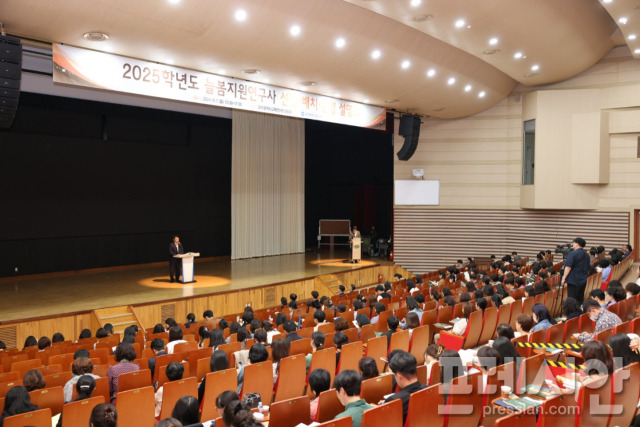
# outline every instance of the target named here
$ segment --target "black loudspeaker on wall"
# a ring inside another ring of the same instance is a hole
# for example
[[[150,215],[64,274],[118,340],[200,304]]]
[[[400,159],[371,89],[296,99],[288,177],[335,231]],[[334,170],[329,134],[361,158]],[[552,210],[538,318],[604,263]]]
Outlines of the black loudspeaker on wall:
[[[402,115],[400,118],[399,134],[405,137],[405,141],[401,149],[397,154],[398,159],[405,161],[410,159],[416,150],[419,138],[421,120],[419,115]]]
[[[0,129],[9,128],[13,122],[17,109],[20,92],[21,72],[22,48],[21,41],[18,39],[0,35]]]

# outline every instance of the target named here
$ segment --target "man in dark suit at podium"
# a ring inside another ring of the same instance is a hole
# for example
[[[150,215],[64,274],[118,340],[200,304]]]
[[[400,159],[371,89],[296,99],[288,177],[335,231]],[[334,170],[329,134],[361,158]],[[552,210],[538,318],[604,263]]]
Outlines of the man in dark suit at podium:
[[[180,242],[179,236],[174,236],[173,241],[169,246],[170,260],[170,280],[172,284],[175,280],[179,282],[179,278],[181,275],[181,265],[182,259],[173,257],[176,255],[185,253],[182,245]]]

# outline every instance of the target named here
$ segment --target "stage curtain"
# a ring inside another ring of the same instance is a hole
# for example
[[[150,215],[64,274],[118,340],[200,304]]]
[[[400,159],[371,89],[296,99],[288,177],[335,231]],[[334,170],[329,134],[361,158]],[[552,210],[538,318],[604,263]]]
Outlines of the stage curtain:
[[[305,182],[304,178],[305,152],[304,120],[244,111],[234,110],[232,128],[232,232],[232,259],[246,258],[304,252],[304,200]]]

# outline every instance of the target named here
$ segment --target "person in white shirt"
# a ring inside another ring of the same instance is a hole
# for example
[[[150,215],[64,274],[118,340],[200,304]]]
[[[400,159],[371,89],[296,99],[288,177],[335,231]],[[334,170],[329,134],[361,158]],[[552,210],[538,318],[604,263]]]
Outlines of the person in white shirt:
[[[186,343],[186,340],[183,340],[183,335],[182,330],[179,326],[175,326],[170,329],[169,334],[169,342],[166,346],[166,350],[168,354],[173,354],[175,345],[182,343]]]

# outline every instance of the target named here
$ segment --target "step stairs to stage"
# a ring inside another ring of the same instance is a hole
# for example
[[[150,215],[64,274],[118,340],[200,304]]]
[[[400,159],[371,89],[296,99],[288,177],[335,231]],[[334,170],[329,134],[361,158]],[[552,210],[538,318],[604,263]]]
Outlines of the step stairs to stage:
[[[338,290],[339,285],[343,284],[340,278],[333,274],[326,274],[324,275],[316,276],[316,280],[321,282],[335,294],[339,294],[339,288]]]
[[[139,329],[144,330],[143,326],[140,321],[132,306],[120,306],[94,310],[93,309],[94,319],[97,323],[98,327],[103,327],[107,323],[111,323],[114,328],[114,333],[123,333],[126,328],[132,325],[136,325]]]

